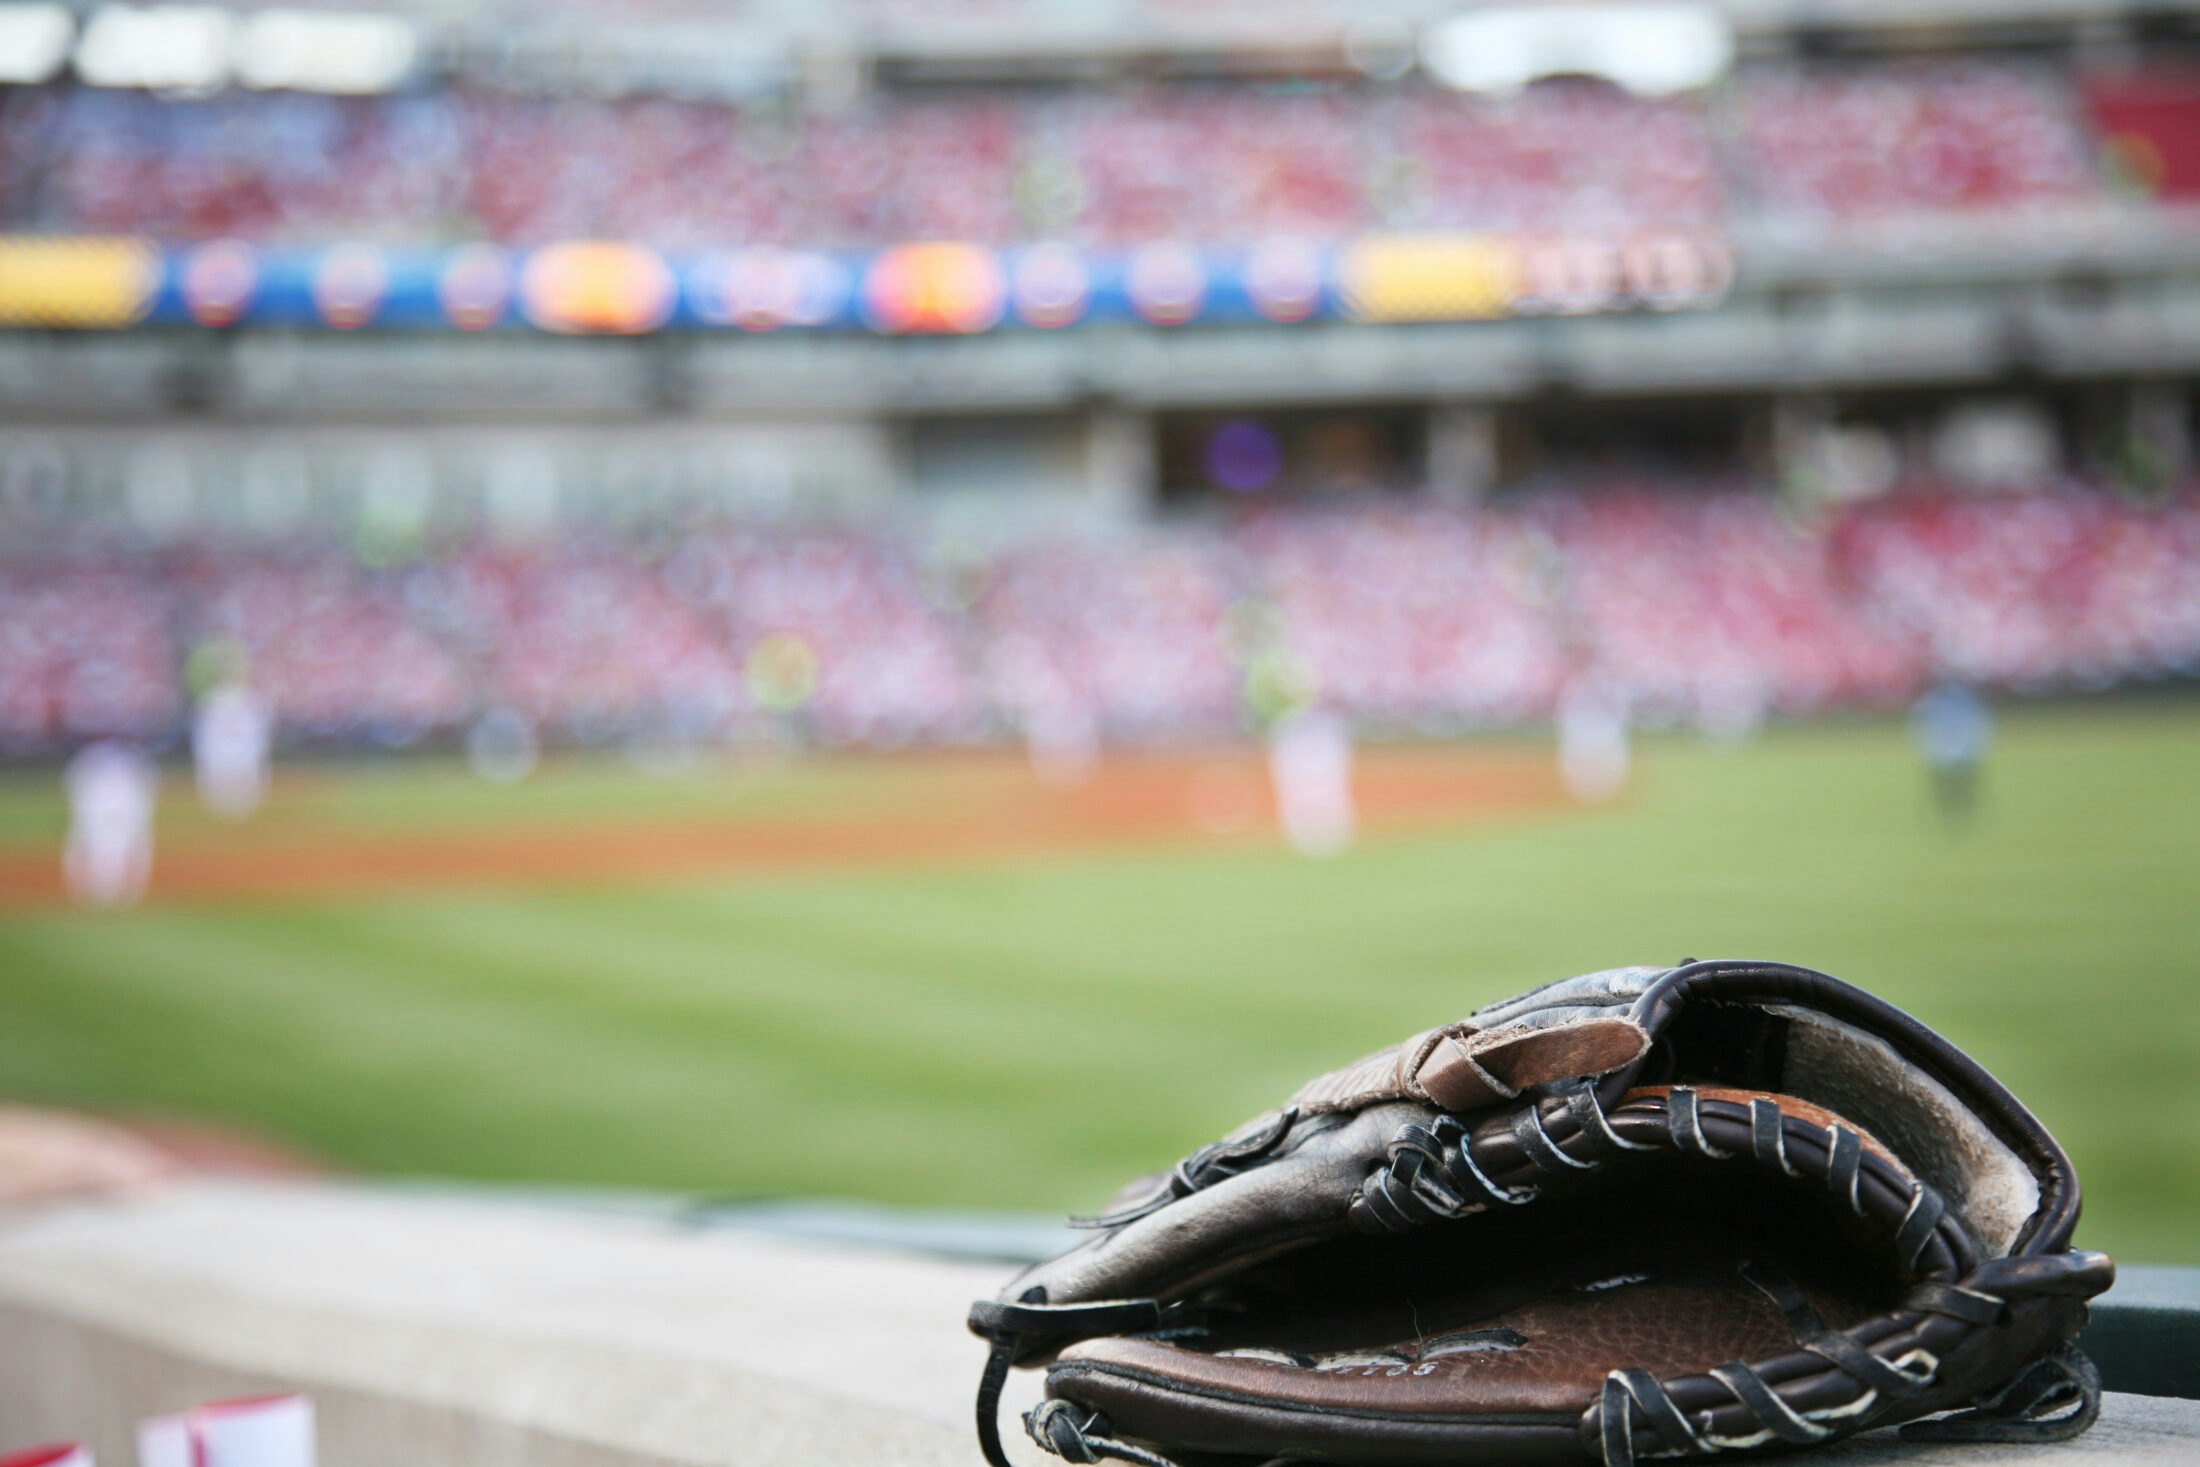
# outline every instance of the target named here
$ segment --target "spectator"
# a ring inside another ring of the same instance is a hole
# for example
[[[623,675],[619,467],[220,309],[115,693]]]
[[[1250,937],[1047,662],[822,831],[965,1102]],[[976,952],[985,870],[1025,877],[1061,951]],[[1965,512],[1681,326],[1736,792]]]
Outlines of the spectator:
[[[2200,671],[2200,495],[2150,509],[2072,486],[1990,498],[1909,491],[1806,527],[1747,485],[1708,494],[1649,484],[1578,483],[1471,510],[1403,500],[1357,509],[1276,507],[1234,524],[1190,523],[1017,543],[937,572],[919,541],[889,528],[798,529],[761,525],[685,534],[672,552],[578,529],[520,551],[484,540],[409,571],[364,570],[334,544],[186,549],[140,559],[56,552],[0,564],[0,744],[21,749],[174,733],[184,703],[177,648],[218,636],[247,657],[276,733],[310,742],[390,744],[455,733],[487,708],[503,708],[551,740],[714,741],[773,727],[831,745],[956,742],[1066,720],[1070,742],[1198,738],[1240,728],[1249,676],[1260,665],[1284,667],[1355,727],[1439,733],[1553,717],[1575,665],[1606,668],[1636,722],[1734,735],[1770,715],[1807,716],[1842,707],[1901,707],[1940,674],[1983,686],[2035,693]],[[803,649],[799,703],[760,700],[751,667],[761,647]]]

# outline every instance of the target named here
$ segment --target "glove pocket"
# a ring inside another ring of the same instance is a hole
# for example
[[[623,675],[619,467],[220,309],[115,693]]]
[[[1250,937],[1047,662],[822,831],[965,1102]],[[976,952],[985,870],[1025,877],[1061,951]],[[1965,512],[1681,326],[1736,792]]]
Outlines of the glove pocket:
[[[1067,1347],[1049,1371],[1048,1395],[1066,1404],[1042,1422],[1073,1452],[1082,1420],[1108,1441],[1167,1443],[1172,1454],[1278,1455],[1373,1464],[1471,1460],[1593,1460],[1801,1444],[1955,1405],[1975,1388],[1976,1367],[1941,1373],[1977,1332],[2009,1327],[2003,1300],[1961,1287],[1981,1262],[1968,1231],[1885,1143],[1823,1107],[1791,1097],[1719,1088],[1656,1086],[1628,1091],[1591,1120],[1580,1095],[1543,1100],[1475,1121],[1432,1115],[1405,1125],[1362,1192],[1357,1231],[1257,1262],[1183,1300],[1178,1326],[1160,1335],[1092,1339]],[[2026,1359],[2053,1345],[2028,1324],[2008,1354]]]

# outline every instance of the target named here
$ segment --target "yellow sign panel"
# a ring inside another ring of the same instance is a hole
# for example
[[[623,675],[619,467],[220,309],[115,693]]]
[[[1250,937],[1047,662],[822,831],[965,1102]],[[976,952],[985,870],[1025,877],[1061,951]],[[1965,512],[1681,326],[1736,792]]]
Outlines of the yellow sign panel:
[[[1370,235],[1342,249],[1337,263],[1344,309],[1355,319],[1372,322],[1454,321],[1492,318],[1509,314],[1521,288],[1521,255],[1515,241],[1494,235]]]
[[[641,334],[656,330],[670,318],[677,301],[677,285],[669,266],[651,249],[618,242],[576,241],[546,246],[529,257],[520,279],[521,302],[527,318],[540,329],[573,334]]]
[[[129,326],[143,317],[151,306],[160,276],[159,254],[148,242],[129,238],[0,236],[0,328],[111,329]]]

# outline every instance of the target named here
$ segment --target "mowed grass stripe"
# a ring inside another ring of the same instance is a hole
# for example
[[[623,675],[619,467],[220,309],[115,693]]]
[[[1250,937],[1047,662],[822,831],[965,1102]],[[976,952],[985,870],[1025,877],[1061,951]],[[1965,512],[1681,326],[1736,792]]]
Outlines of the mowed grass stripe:
[[[108,1035],[110,1067],[152,1090],[188,1090],[200,1077],[218,1076],[220,1089],[267,1078],[308,1093],[377,1078],[463,1080],[504,1066],[523,1076],[537,1071],[510,1063],[534,1051],[566,1061],[578,1045],[604,1052],[609,1070],[622,1058],[596,1014],[561,1012],[556,1005],[487,992],[461,968],[422,972],[406,955],[379,953],[338,930],[322,913],[260,913],[144,914],[104,930],[96,964],[73,954],[57,956],[43,968],[51,979],[41,992],[10,979],[15,1002],[72,1014]],[[29,958],[41,944],[43,920],[15,925],[8,943]],[[27,962],[10,971],[41,971]]]
[[[478,909],[443,905],[410,913],[401,941],[414,946],[423,968],[442,958],[462,968],[475,986],[493,986],[514,998],[583,1006],[603,1001],[608,983],[618,995],[606,1021],[683,1025],[704,1016],[738,1026],[761,1044],[807,1051],[842,1049],[850,1055],[843,1078],[853,1085],[889,1080],[927,1089],[956,1078],[984,1086],[985,1076],[968,1076],[966,1043],[976,1026],[1010,1017],[1085,1027],[1110,1023],[1110,1006],[1092,991],[1059,985],[1043,962],[1028,957],[1019,969],[989,971],[981,984],[964,981],[974,964],[966,955],[927,946],[912,932],[898,949],[848,938],[845,931],[774,917],[766,895],[715,894],[708,909],[686,904],[672,918],[655,892],[533,907],[522,921],[484,921]],[[1000,1095],[984,1094],[985,1104],[1045,1077],[1042,1063],[1003,1056]],[[1098,1036],[1106,1044],[1130,1038],[1128,1029]]]
[[[1026,1121],[1033,1108],[1104,1102],[1117,1152],[1130,1164],[1179,1144],[1201,1121],[1173,1103],[1187,1046],[1224,1050],[1246,1029],[1243,1004],[1213,1017],[1173,1013],[1168,1034],[1155,1043],[1152,995],[1098,973],[1054,971],[1036,955],[1013,964],[965,949],[967,891],[936,897],[932,920],[849,941],[848,926],[775,918],[772,894],[746,890],[578,902],[535,913],[525,925],[482,923],[455,906],[415,913],[408,926],[475,978],[499,967],[516,995],[546,985],[565,1003],[616,984],[620,1002],[606,1023],[640,1009],[712,1044],[716,1063],[741,1067],[764,1057],[800,1056],[802,1096],[787,1143],[839,1155],[838,1123],[906,1131],[920,1115],[934,1126],[913,1148],[986,1187],[1004,1167],[1013,1175],[1089,1175],[1089,1157],[1067,1154]],[[1088,1059],[1110,1055],[1110,1086],[1136,1098],[1101,1093]],[[943,1143],[957,1147],[943,1164]]]
[[[16,1084],[67,1098],[183,1106],[258,1117],[358,1165],[749,1187],[760,1170],[776,1189],[850,1191],[845,1135],[860,1134],[857,1159],[869,1177],[900,1186],[939,1186],[938,1139],[968,1134],[962,1169],[979,1185],[997,1165],[1075,1172],[1036,1147],[1020,1119],[1036,1085],[1086,1083],[1058,1057],[972,1045],[972,1026],[1002,1020],[998,1007],[951,1013],[909,976],[842,964],[798,934],[775,945],[752,919],[667,953],[665,932],[571,911],[548,898],[414,903],[401,922],[382,912],[298,908],[249,917],[227,912],[136,914],[106,928],[102,963],[76,972],[26,951],[26,970],[62,970],[68,1003],[52,992],[17,992],[17,1003],[46,1011],[88,1005],[104,1019],[134,1011],[145,1023],[97,1069],[59,1084],[31,1069]],[[723,955],[768,953],[785,949],[758,983],[727,974]],[[1094,1037],[1040,1001],[1028,1028]],[[919,1139],[883,1161],[860,1154],[912,1129]],[[458,1102],[446,1118],[420,1106],[420,1098],[448,1090]],[[659,1112],[663,1127],[634,1125]]]
[[[245,943],[164,944],[170,975],[203,1002],[185,1023],[154,1013],[150,1042],[113,1050],[127,1073],[103,1087],[88,1077],[55,1088],[65,1097],[186,1108],[269,1124],[354,1165],[495,1175],[624,1179],[629,1168],[654,1177],[678,1167],[696,1187],[737,1173],[754,1148],[729,1131],[787,1090],[792,1059],[730,1053],[724,1035],[688,1034],[662,1024],[637,1037],[631,1024],[604,1025],[599,1015],[517,1000],[486,1000],[454,969],[436,975],[450,993],[437,1003],[397,967],[333,958],[300,972],[290,962],[295,947],[262,934]],[[655,1113],[687,1117],[658,1147],[634,1120]],[[140,996],[127,990],[107,995],[101,1007],[130,1006]],[[116,943],[112,955],[121,963],[137,957],[130,943]],[[727,1118],[717,1131],[702,1118],[710,1114]],[[576,1173],[574,1157],[593,1158]]]

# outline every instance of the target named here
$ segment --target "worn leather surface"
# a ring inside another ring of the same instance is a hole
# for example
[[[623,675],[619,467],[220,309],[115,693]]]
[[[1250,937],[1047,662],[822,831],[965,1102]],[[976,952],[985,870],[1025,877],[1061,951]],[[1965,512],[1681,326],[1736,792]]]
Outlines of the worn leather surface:
[[[1011,1300],[1038,1286],[1057,1302],[1139,1295],[1177,1296],[1207,1277],[1226,1272],[1273,1248],[1294,1246],[1345,1231],[1348,1200],[1370,1166],[1378,1162],[1395,1127],[1428,1110],[1424,1104],[1398,1102],[1300,1128],[1270,1164],[1221,1181],[1125,1226],[1096,1233],[1090,1242],[1019,1274],[999,1295]]]
[[[998,1295],[1008,1301],[1040,1286],[1057,1302],[1143,1294],[1168,1294],[1274,1247],[1291,1246],[1344,1230],[1350,1195],[1384,1151],[1399,1126],[1439,1110],[1424,1100],[1393,1100],[1300,1121],[1263,1165],[1168,1203],[1166,1210],[1097,1234],[1091,1242],[1016,1276]],[[1638,999],[1663,970],[1634,966],[1583,975],[1477,1011],[1465,1023],[1479,1030],[1564,1027],[1586,1020],[1606,1020]],[[1136,1183],[1111,1202],[1110,1211],[1162,1186],[1164,1173],[1142,1187]],[[1259,1132],[1270,1123],[1273,1112],[1240,1126],[1233,1136]],[[1397,1050],[1383,1056],[1393,1072]]]
[[[1737,1178],[1709,1161],[1669,1153],[1639,1162],[1664,1174],[1490,1218],[1479,1237],[1426,1232],[1398,1239],[1344,1241],[1249,1269],[1231,1291],[1231,1308],[1193,1342],[1106,1337],[1069,1346],[1060,1365],[1083,1367],[1087,1392],[1115,1373],[1221,1398],[1290,1400],[1326,1409],[1420,1416],[1583,1412],[1610,1370],[1634,1365],[1667,1377],[1695,1374],[1735,1358],[1770,1358],[1793,1352],[1794,1337],[1777,1306],[1736,1272],[1741,1258],[1777,1262],[1800,1281],[1823,1315],[1853,1324],[1892,1300],[1868,1236],[1817,1205],[1807,1185],[1782,1177]],[[1790,1102],[1818,1126],[1843,1124],[1821,1108]],[[1632,1093],[1662,1099],[1663,1088]]]
[[[1582,1015],[1566,1023],[1536,1022],[1531,1016],[1488,1028],[1469,1020],[1428,1031],[1308,1083],[1293,1097],[1292,1108],[1302,1115],[1354,1110],[1377,1102],[1408,1099],[1424,1100],[1456,1113],[1517,1096],[1525,1088],[1567,1078],[1607,1074],[1639,1059],[1650,1044],[1646,1031],[1626,1017],[1608,1014]]]
[[[1694,1373],[1739,1355],[1772,1355],[1792,1348],[1791,1336],[1767,1301],[1725,1269],[1710,1274],[1670,1277],[1614,1290],[1606,1297],[1568,1290],[1481,1318],[1472,1329],[1514,1331],[1525,1341],[1514,1348],[1445,1345],[1464,1328],[1397,1340],[1378,1350],[1339,1350],[1312,1357],[1313,1366],[1207,1353],[1156,1340],[1111,1338],[1086,1342],[1066,1349],[1061,1361],[1124,1368],[1200,1390],[1294,1400],[1331,1408],[1412,1414],[1517,1411],[1580,1414],[1612,1368],[1635,1364],[1662,1374]]]
[[[1103,1413],[1118,1436],[1172,1450],[1358,1462],[1595,1460],[1602,1452],[1599,1397],[1613,1371],[1647,1371],[1702,1430],[1762,1443],[1762,1421],[1714,1369],[1744,1360],[1787,1406],[1840,1432],[1955,1407],[2005,1380],[2081,1327],[2084,1301],[2113,1275],[2106,1259],[2067,1251],[2079,1194],[2067,1158],[2021,1104],[1953,1046],[1879,1000],[1809,969],[1741,962],[1611,970],[1562,981],[1486,1008],[1309,1085],[1295,1107],[1263,1117],[1126,1195],[1090,1243],[1017,1278],[1001,1296],[1063,1303],[1131,1296],[1176,1300],[1191,1321],[1146,1337],[1104,1337],[1067,1345],[1049,1365],[1048,1394]],[[1794,1322],[1737,1271],[1745,1259],[1789,1274],[1826,1324],[1932,1382],[1914,1398],[1877,1400],[1845,1369],[1799,1347]],[[1992,1323],[1916,1309],[1905,1291],[1933,1282],[1972,1285],[2010,1300]],[[1405,1213],[1360,1194],[1423,1151],[1431,1160],[1393,1186],[1439,1188]],[[1758,1099],[1773,1098],[1777,1147],[1769,1153]],[[1635,1422],[1638,1452],[1662,1446]]]

